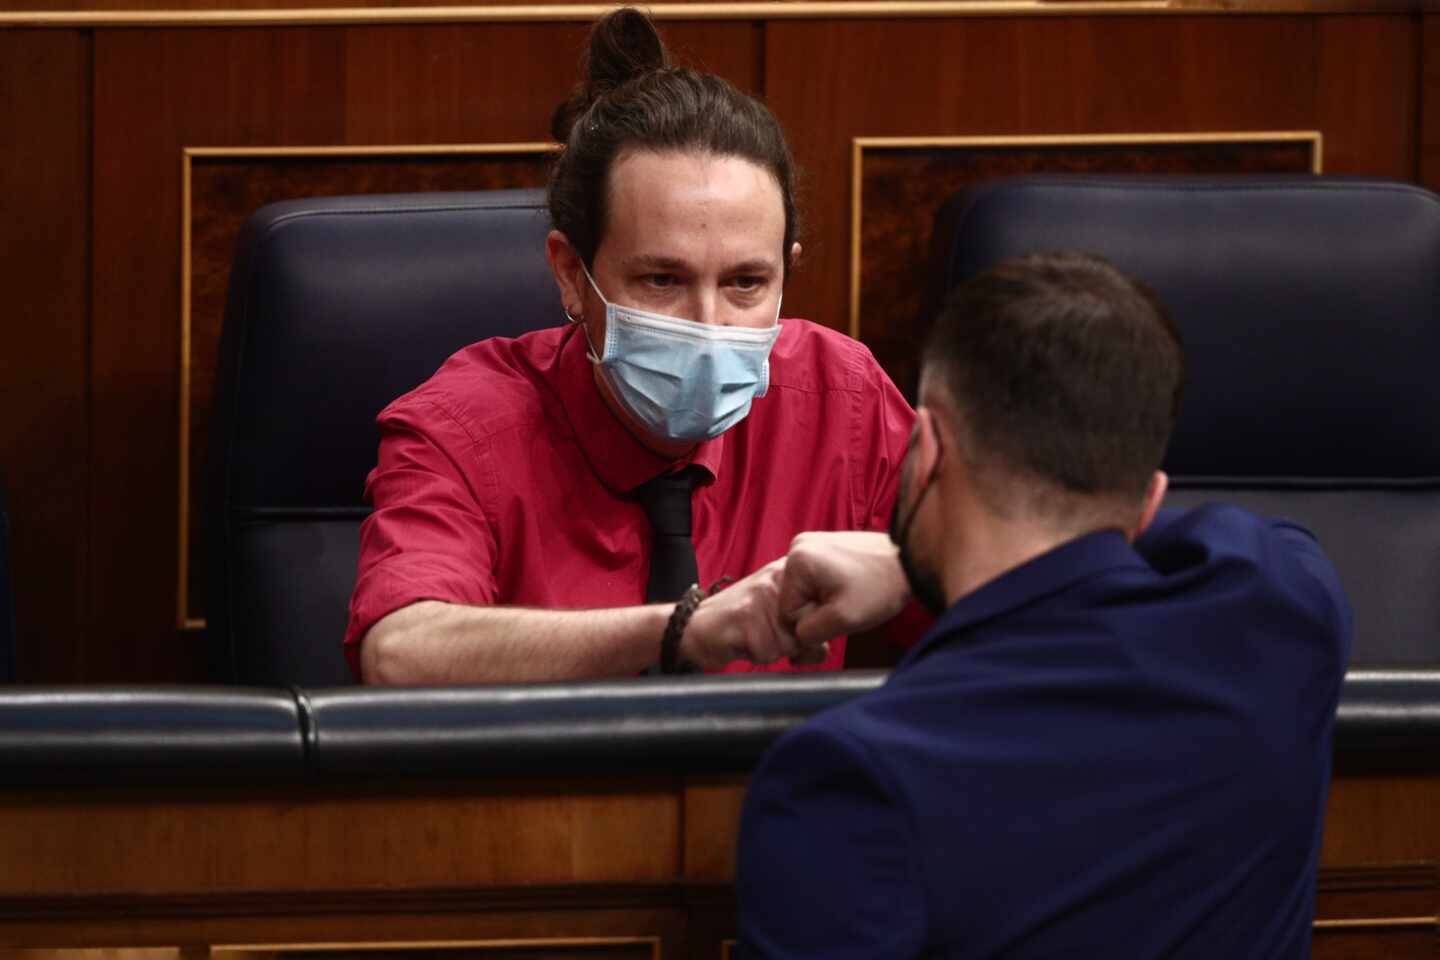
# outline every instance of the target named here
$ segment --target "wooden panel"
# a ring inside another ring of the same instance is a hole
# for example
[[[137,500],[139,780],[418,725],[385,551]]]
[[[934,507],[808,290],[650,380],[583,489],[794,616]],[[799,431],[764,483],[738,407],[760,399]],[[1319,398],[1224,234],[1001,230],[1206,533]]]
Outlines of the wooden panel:
[[[1417,149],[1420,64],[1420,33],[1418,20],[1404,17],[1352,17],[1318,17],[1317,127],[1325,131],[1325,172],[1392,177],[1413,182],[1418,176]]]
[[[735,870],[735,844],[744,797],[744,785],[733,781],[716,781],[699,780],[685,784],[684,878],[691,883],[728,883],[733,879]]]
[[[108,627],[92,651],[86,679],[121,681],[188,680],[204,676],[202,643],[175,630],[175,596],[178,568],[178,438],[180,296],[181,156],[185,147],[488,143],[545,140],[551,109],[574,83],[576,54],[585,32],[581,23],[453,27],[107,31],[95,40],[95,232],[93,364],[96,405],[91,469],[106,478],[93,497],[94,609]],[[751,90],[759,88],[758,36],[750,24],[681,24],[664,29],[673,47]]]
[[[1440,911],[1440,863],[1402,863],[1364,867],[1321,867],[1318,885],[1316,916],[1325,929],[1342,929],[1376,918],[1398,918],[1431,916]]]
[[[811,215],[804,263],[786,297],[798,313],[840,328],[845,325],[851,139],[855,137],[1187,133],[1321,129],[1326,141],[1326,170],[1393,175],[1413,161],[1414,144],[1395,123],[1415,82],[1418,19],[1410,17],[1350,18],[1332,21],[1302,17],[1180,17],[955,19],[926,22],[825,21],[773,23],[767,27],[766,72],[768,99],[785,125],[808,178],[807,212]],[[1352,51],[1342,40],[1353,21],[1362,40]],[[1338,145],[1339,166],[1329,163],[1330,142]]]
[[[1334,779],[1330,791],[1321,861],[1324,866],[1348,866],[1383,863],[1440,862],[1440,778],[1415,776],[1341,778]]]
[[[1423,18],[1422,71],[1420,94],[1421,139],[1420,148],[1420,183],[1432,191],[1440,191],[1440,15],[1427,15]]]
[[[88,228],[87,190],[89,157],[88,40],[75,33],[0,30],[0,207],[5,213],[0,234],[0,289],[4,289],[4,346],[0,350],[0,480],[8,491],[20,679],[39,682],[75,679],[85,675],[86,576],[85,521],[88,492],[86,449],[89,427],[87,386]]]
[[[865,23],[841,21],[771,24],[767,29],[767,94],[809,176],[807,211],[811,217],[806,258],[786,298],[799,314],[836,327],[846,326],[847,304],[850,143],[853,137],[1121,133],[1184,133],[1257,130],[1303,130],[1314,116],[1314,27],[1300,18],[1174,18],[1011,19]]]
[[[361,784],[340,787],[292,786],[227,794],[210,788],[166,791],[11,791],[0,795],[0,947],[167,946],[205,944],[352,944],[387,941],[509,941],[518,956],[595,956],[595,950],[661,944],[664,956],[714,958],[733,933],[732,853],[744,783],[738,776],[677,783],[668,779],[495,783],[488,786],[435,784],[406,791]],[[1327,813],[1326,864],[1320,869],[1316,952],[1331,957],[1409,957],[1433,930],[1440,884],[1435,815],[1437,786],[1415,777],[1345,777],[1335,783]],[[174,960],[160,957],[4,957],[0,960]],[[1341,853],[1366,866],[1336,865],[1333,836],[1348,837]],[[284,951],[286,960],[336,960],[332,957]],[[255,960],[226,954],[214,960]]]
[[[671,19],[689,16],[688,6],[704,3],[706,18],[743,19],[762,16],[799,19],[846,14],[861,17],[931,18],[938,15],[961,16],[991,16],[1000,13],[1028,16],[1051,16],[1077,13],[1149,16],[1199,12],[1226,13],[1417,13],[1433,8],[1433,0],[1064,0],[1059,11],[1055,0],[880,0],[817,0],[770,0],[764,3],[708,2],[704,0],[667,0],[646,6],[656,18]],[[247,25],[278,20],[282,15],[319,7],[328,8],[333,16],[325,22],[355,23],[381,19],[394,23],[394,14],[413,7],[429,7],[412,15],[433,22],[441,20],[584,20],[607,7],[603,4],[579,4],[563,0],[537,0],[521,5],[505,0],[476,0],[438,13],[431,0],[356,0],[339,7],[331,0],[62,0],[5,0],[0,11],[21,10],[19,14],[0,13],[0,25],[10,16],[33,17],[35,11],[71,11],[79,20],[64,23],[77,26],[116,26],[116,16],[128,17],[126,25],[135,25],[135,18],[148,17],[151,26],[182,26],[192,11],[227,10],[226,24],[235,25],[237,15],[245,13]]]
[[[179,796],[121,792],[96,795],[63,791],[12,793],[0,797],[0,898],[115,895],[187,895],[258,891],[350,891],[669,881],[680,871],[678,798],[666,784],[614,784],[605,792],[563,792],[565,785],[484,793],[439,787],[423,793],[364,790],[302,791],[292,788],[245,796],[197,790]]]
[[[1318,929],[1312,941],[1312,960],[1433,960],[1440,951],[1440,937],[1437,933],[1436,924],[1408,925],[1364,924],[1351,927]]]

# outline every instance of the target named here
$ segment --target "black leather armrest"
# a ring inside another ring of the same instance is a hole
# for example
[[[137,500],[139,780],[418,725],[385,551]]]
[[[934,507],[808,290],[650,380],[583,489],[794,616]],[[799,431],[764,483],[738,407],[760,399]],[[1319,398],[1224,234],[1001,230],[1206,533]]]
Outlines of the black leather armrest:
[[[1355,670],[1348,673],[1343,687],[1336,723],[1334,750],[1337,771],[1385,770],[1399,772],[1440,772],[1440,668],[1395,670],[1373,669]]]
[[[707,676],[551,684],[401,689],[346,688],[306,691],[229,688],[96,687],[14,688],[0,692],[0,785],[151,784],[274,780],[431,777],[493,778],[514,775],[665,773],[737,773],[749,770],[778,735],[811,715],[873,689],[884,681],[882,670],[832,674]],[[1335,765],[1339,771],[1440,772],[1440,670],[1355,670],[1346,677],[1336,726]]]
[[[134,784],[298,778],[304,775],[304,749],[297,706],[290,691],[210,687],[17,687],[0,693],[0,785]]]
[[[883,671],[855,671],[833,674],[703,676],[690,678],[661,677],[599,682],[426,689],[341,689],[301,693],[301,705],[308,715],[308,740],[312,770],[321,777],[454,775],[472,777],[527,774],[658,772],[731,772],[748,770],[779,734],[814,713],[881,685]]]

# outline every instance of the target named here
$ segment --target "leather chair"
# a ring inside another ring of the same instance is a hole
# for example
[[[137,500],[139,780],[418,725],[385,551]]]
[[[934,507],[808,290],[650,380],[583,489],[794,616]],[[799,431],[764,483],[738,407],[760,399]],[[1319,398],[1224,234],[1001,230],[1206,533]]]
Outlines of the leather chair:
[[[940,291],[1010,255],[1074,249],[1099,254],[1149,285],[1167,305],[1185,339],[1188,369],[1182,413],[1164,465],[1173,478],[1170,502],[1182,505],[1224,499],[1265,514],[1290,516],[1314,530],[1338,568],[1357,614],[1353,664],[1416,665],[1440,663],[1440,267],[1440,198],[1420,188],[1390,181],[1312,177],[1209,177],[1049,176],[985,182],[950,199],[938,214],[932,245],[932,279]]]
[[[13,598],[10,565],[9,530],[9,517],[3,487],[0,487],[0,683],[11,683],[16,681],[16,661],[17,657]]]
[[[307,199],[270,205],[252,215],[242,231],[227,300],[209,455],[206,530],[208,553],[208,641],[216,678],[244,683],[330,685],[352,682],[341,648],[358,555],[358,529],[368,510],[363,495],[365,478],[376,461],[378,434],[373,418],[388,402],[427,379],[454,351],[488,336],[513,336],[562,320],[561,305],[542,252],[549,223],[542,190]]]

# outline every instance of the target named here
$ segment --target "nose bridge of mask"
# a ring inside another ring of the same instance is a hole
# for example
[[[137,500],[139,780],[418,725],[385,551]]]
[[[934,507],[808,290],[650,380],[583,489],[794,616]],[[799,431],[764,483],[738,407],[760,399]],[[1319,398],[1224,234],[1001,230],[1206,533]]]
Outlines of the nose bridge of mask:
[[[767,393],[769,382],[769,353],[780,331],[778,323],[763,329],[705,324],[619,305],[608,301],[586,268],[587,280],[606,308],[607,329],[602,360],[591,348],[590,360],[597,365],[622,405],[654,434],[668,439],[693,441],[713,438],[749,413],[751,398]]]

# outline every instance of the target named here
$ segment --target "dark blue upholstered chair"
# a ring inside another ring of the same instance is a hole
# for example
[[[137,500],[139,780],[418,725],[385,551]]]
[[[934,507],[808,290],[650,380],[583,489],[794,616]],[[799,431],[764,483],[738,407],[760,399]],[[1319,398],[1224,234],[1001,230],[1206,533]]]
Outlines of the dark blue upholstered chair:
[[[1100,254],[1156,290],[1183,331],[1189,366],[1182,414],[1167,457],[1175,504],[1228,500],[1267,514],[1292,516],[1317,533],[1342,575],[1356,611],[1355,665],[1440,665],[1440,198],[1420,188],[1388,181],[1320,177],[1168,178],[1053,176],[989,181],[950,199],[937,217],[932,270],[943,290],[1005,257],[1036,251],[1077,250]]]
[[[456,350],[488,336],[511,336],[562,321],[561,305],[542,250],[549,223],[542,190],[311,199],[270,205],[251,216],[242,233],[229,289],[211,434],[206,523],[208,551],[207,632],[216,678],[247,683],[329,685],[351,682],[341,647],[358,554],[358,529],[367,509],[362,493],[366,476],[375,463],[378,438],[374,417],[389,401],[424,381]]]

